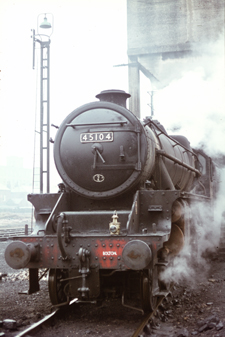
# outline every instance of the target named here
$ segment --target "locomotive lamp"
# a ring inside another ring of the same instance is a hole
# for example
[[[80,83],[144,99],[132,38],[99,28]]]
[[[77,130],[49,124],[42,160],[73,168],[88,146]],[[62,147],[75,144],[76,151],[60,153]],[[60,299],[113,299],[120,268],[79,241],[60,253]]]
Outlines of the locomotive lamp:
[[[120,222],[117,222],[118,216],[116,211],[115,211],[112,217],[113,221],[109,223],[109,228],[111,236],[112,235],[119,235],[120,233]]]
[[[33,30],[33,70],[35,67],[35,46],[37,41],[40,45],[40,109],[40,131],[37,132],[40,134],[40,169],[39,173],[40,181],[40,193],[44,193],[44,186],[47,193],[49,193],[50,187],[50,148],[49,144],[50,124],[50,106],[49,91],[50,93],[49,81],[50,73],[49,75],[50,63],[49,57],[50,47],[50,37],[53,32],[53,15],[49,13],[43,13],[39,15],[37,21],[37,34],[35,34],[35,30]],[[44,184],[44,178],[46,179]]]

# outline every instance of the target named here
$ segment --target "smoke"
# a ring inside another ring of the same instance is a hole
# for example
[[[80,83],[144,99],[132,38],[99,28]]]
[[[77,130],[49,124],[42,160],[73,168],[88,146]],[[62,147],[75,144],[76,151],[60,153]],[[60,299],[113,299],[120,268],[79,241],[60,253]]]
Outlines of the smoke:
[[[163,69],[163,74],[168,74],[169,80],[173,75],[173,80],[168,81],[170,84],[155,92],[154,97],[154,108],[155,114],[154,118],[158,119],[165,127],[169,134],[179,134],[187,137],[190,142],[192,148],[202,148],[206,154],[214,158],[224,158],[225,152],[224,142],[225,128],[224,69],[224,35],[218,41],[204,45],[197,45],[196,50],[190,58],[179,60],[167,60],[161,65]],[[225,198],[223,189],[225,185],[225,169],[223,169],[220,176],[218,193],[210,208],[208,203],[199,202],[191,203],[190,213],[192,217],[191,226],[191,241],[186,243],[179,255],[174,258],[160,276],[163,281],[179,283],[186,280],[193,287],[198,280],[200,276],[205,277],[209,268],[209,264],[207,258],[207,253],[216,251],[220,243],[221,224],[223,219],[223,214],[225,210]],[[172,68],[174,73],[170,74]]]
[[[206,279],[210,266],[208,259],[208,254],[216,252],[220,244],[221,236],[221,224],[224,220],[225,204],[224,185],[225,187],[225,168],[221,172],[217,197],[210,206],[209,202],[195,202],[190,205],[190,211],[187,212],[191,215],[191,232],[190,241],[185,243],[185,244],[179,255],[174,258],[167,267],[160,275],[160,279],[167,283],[171,283],[171,282],[180,284],[183,282],[188,282],[189,286],[194,287],[197,282],[201,279]]]
[[[194,148],[203,148],[209,156],[213,156],[225,154],[225,149],[222,143],[225,132],[225,122],[224,77],[224,36],[216,42],[203,46],[198,46],[198,51],[192,55],[192,57],[181,60],[166,60],[162,66],[166,70],[162,73],[171,77],[171,68],[174,73],[173,79],[169,85],[158,91],[154,94],[154,102],[155,118],[159,120],[166,128],[169,134],[180,134],[187,137]]]

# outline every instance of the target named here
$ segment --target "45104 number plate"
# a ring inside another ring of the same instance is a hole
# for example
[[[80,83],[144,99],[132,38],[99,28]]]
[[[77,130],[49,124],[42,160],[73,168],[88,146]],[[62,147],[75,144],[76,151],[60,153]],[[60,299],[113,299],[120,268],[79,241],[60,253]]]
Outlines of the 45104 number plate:
[[[80,136],[80,141],[81,143],[96,142],[109,142],[113,141],[113,132],[95,132],[93,133],[82,133]]]

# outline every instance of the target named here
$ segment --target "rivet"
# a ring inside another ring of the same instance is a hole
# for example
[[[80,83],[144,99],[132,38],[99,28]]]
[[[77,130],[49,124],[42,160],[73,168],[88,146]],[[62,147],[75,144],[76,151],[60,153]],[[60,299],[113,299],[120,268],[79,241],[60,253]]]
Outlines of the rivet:
[[[98,247],[98,244],[95,244],[95,247]]]
[[[105,247],[105,244],[103,242],[102,246]]]
[[[117,247],[121,246],[119,245],[121,244],[117,243]]]
[[[113,257],[111,255],[110,260],[113,260]]]
[[[111,242],[109,246],[112,247],[113,245]]]
[[[103,257],[103,260],[106,260],[106,257]]]

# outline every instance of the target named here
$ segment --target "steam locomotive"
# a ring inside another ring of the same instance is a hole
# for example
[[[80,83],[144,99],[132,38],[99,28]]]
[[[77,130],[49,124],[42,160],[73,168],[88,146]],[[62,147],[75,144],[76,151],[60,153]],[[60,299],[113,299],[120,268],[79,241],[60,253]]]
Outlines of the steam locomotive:
[[[188,140],[183,136],[169,136],[164,128],[158,121],[148,117],[142,122],[130,111],[126,108],[126,100],[131,96],[122,90],[106,90],[95,96],[100,100],[78,107],[66,117],[58,129],[54,143],[54,159],[57,170],[62,179],[58,193],[50,194],[30,194],[27,199],[34,205],[36,222],[32,235],[17,237],[6,247],[5,258],[10,267],[17,269],[29,268],[29,294],[39,290],[39,271],[48,270],[49,293],[52,304],[56,306],[64,305],[75,299],[80,303],[96,303],[109,296],[120,296],[123,305],[143,311],[148,311],[154,308],[157,297],[167,291],[167,284],[159,279],[160,274],[167,266],[169,261],[180,252],[186,241],[190,240],[190,234],[192,230],[192,218],[190,212],[190,203],[196,201],[210,201],[213,194],[213,176],[212,161],[203,151],[192,149]]]

